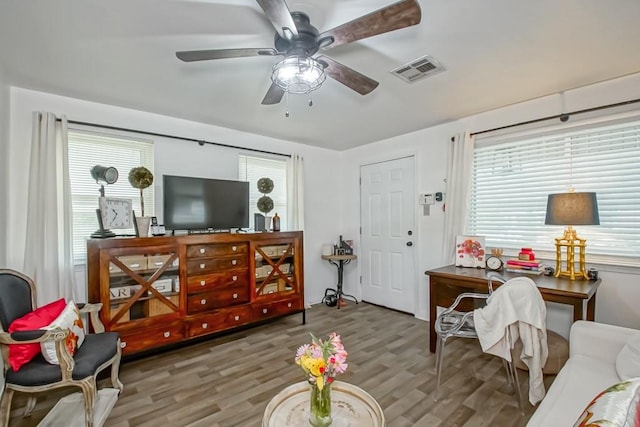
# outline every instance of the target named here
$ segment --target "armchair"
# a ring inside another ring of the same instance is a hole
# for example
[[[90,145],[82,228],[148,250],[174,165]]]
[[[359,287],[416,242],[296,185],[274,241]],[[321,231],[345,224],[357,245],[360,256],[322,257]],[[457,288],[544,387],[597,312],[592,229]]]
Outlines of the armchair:
[[[49,330],[37,330],[8,333],[9,327],[15,319],[20,319],[35,309],[35,284],[30,278],[16,271],[0,268],[0,350],[4,364],[5,385],[0,406],[0,426],[7,427],[9,422],[11,405],[14,392],[35,393],[63,387],[74,386],[81,388],[84,399],[86,426],[93,427],[93,410],[97,392],[96,375],[111,365],[111,380],[112,386],[122,392],[123,386],[118,377],[121,352],[119,334],[111,332],[104,332],[104,327],[97,316],[102,304],[91,304],[79,305],[80,313],[88,314],[95,333],[86,334],[84,341],[72,357],[64,342],[70,331],[66,329],[56,328]],[[51,340],[55,341],[55,351],[60,365],[51,364],[39,353],[16,371],[11,368],[9,361],[9,346],[20,344],[38,344]],[[27,403],[24,416],[29,416],[35,405],[35,397],[31,396]]]

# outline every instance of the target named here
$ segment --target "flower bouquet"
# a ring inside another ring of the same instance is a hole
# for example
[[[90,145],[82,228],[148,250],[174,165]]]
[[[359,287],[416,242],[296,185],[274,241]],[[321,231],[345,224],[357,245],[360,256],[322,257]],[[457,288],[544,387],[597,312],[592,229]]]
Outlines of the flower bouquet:
[[[344,373],[347,368],[346,358],[348,354],[342,344],[341,337],[334,332],[330,334],[328,339],[324,341],[317,338],[311,333],[312,343],[302,345],[296,352],[295,361],[303,370],[307,376],[311,391],[310,400],[310,424],[316,427],[328,426],[332,423],[331,410],[331,386],[337,374]]]

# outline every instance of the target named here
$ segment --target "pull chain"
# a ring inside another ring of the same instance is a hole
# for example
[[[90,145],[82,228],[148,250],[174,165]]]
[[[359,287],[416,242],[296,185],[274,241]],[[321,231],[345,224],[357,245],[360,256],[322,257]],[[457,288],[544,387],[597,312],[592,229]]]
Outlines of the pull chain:
[[[289,118],[290,114],[289,113],[289,91],[285,92],[285,117],[288,118]]]

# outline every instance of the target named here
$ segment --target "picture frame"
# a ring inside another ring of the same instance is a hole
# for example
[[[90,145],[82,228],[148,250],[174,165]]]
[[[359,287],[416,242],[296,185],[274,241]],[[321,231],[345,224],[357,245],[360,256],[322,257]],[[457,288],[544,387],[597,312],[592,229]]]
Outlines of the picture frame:
[[[456,235],[456,258],[455,265],[458,267],[481,268],[485,268],[485,258],[486,254],[485,243],[485,236]]]

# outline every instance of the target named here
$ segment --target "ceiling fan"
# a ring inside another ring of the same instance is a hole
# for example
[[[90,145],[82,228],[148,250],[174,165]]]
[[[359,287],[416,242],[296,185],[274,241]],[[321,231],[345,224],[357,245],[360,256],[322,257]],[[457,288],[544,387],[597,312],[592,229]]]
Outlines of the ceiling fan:
[[[285,0],[256,0],[276,30],[274,48],[249,48],[184,51],[175,52],[180,60],[187,62],[231,58],[258,56],[285,56],[273,67],[272,84],[262,101],[263,105],[278,104],[285,93],[308,93],[320,87],[327,75],[362,95],[368,94],[378,86],[378,82],[324,55],[313,56],[321,49],[326,49],[417,24],[421,21],[421,11],[417,0],[402,0],[373,12],[321,33],[310,23],[310,19],[305,13],[296,11],[290,12]]]

